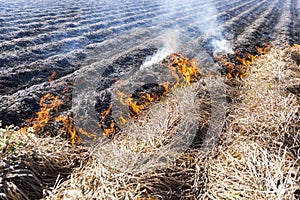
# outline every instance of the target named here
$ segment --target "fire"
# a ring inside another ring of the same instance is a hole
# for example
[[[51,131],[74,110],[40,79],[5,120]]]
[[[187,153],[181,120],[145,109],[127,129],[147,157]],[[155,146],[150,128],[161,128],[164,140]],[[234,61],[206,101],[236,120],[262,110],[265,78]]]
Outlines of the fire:
[[[103,136],[109,136],[115,133],[119,130],[117,123],[124,124],[128,122],[128,118],[134,118],[140,115],[152,102],[159,101],[167,94],[178,86],[189,85],[200,79],[200,70],[198,69],[196,60],[188,58],[178,53],[174,53],[169,56],[170,62],[168,66],[175,79],[175,83],[171,83],[167,82],[159,84],[153,83],[145,85],[130,94],[126,94],[120,90],[117,89],[117,93],[120,98],[120,103],[128,107],[128,113],[120,113],[119,119],[113,119],[111,116],[113,107],[110,105],[103,111],[100,114],[99,126],[103,129]],[[60,116],[54,117],[64,103],[56,96],[54,96],[47,94],[40,99],[40,105],[41,109],[36,113],[36,117],[26,121],[30,123],[36,133],[42,134],[47,124],[52,121],[61,122],[63,123],[62,130],[69,135],[72,143],[81,142],[81,138],[79,137],[75,127],[74,126],[72,117]],[[90,137],[94,137],[97,135],[88,133],[80,128],[79,132]],[[50,83],[56,77],[56,72],[53,72],[49,79]],[[22,128],[22,132],[26,132],[29,126]]]
[[[180,79],[177,73],[175,72],[177,71],[183,76],[185,80],[187,85],[189,85],[193,82],[195,82],[200,79],[200,69],[196,66],[198,65],[196,60],[194,59],[190,60],[186,57],[181,54],[177,53],[175,53],[170,56],[173,62],[169,64],[169,67],[172,71],[174,78],[175,76],[176,82],[175,87],[177,86],[180,81]]]
[[[106,136],[110,135],[111,133],[115,132],[115,125],[113,121],[114,120],[109,119],[108,117],[111,113],[112,109],[112,105],[110,105],[107,109],[102,112],[101,113],[101,118],[99,123],[98,124],[103,130],[103,134]],[[108,124],[108,128],[104,128],[107,127]]]
[[[93,138],[91,137],[96,138],[97,134],[95,132],[91,133],[86,131],[82,128],[79,128],[79,131],[77,131],[84,135],[90,138]]]
[[[264,48],[261,48],[256,46],[256,49],[259,55],[264,55],[268,53],[271,49],[271,45],[267,43],[263,43]]]
[[[230,58],[225,55],[217,56],[216,58],[221,61],[222,64],[225,68],[227,72],[227,78],[231,79],[234,78],[243,78],[249,75],[250,73],[250,66],[252,62],[256,60],[258,56],[264,55],[268,52],[270,51],[271,47],[268,43],[263,43],[264,48],[256,47],[258,54],[259,55],[254,55],[247,53],[242,53],[242,52],[238,50],[234,52],[234,58]]]
[[[112,119],[111,116],[112,106],[110,105],[105,111],[101,112],[101,117],[99,125],[103,130],[103,134],[106,136],[116,133],[118,128],[116,124],[116,120],[120,124],[124,124],[128,122],[128,118],[134,118],[138,116],[153,102],[160,101],[164,96],[177,87],[180,86],[190,85],[200,79],[200,75],[201,73],[196,60],[194,59],[190,59],[183,55],[178,53],[174,53],[168,57],[169,61],[168,67],[173,76],[175,80],[174,83],[167,82],[160,84],[147,84],[138,89],[132,93],[127,94],[117,87],[116,92],[119,97],[119,102],[128,108],[128,113],[122,114],[124,113],[120,112],[119,119]],[[125,82],[120,81],[120,86],[125,85]]]
[[[48,80],[49,82],[53,82],[53,81],[55,78],[57,74],[57,72],[55,71],[53,71],[49,79]]]
[[[57,96],[52,96],[48,93],[40,99],[40,103],[39,104],[41,108],[36,114],[36,116],[37,117],[26,120],[27,123],[31,123],[32,124],[31,126],[34,130],[37,133],[41,133],[44,129],[44,128],[48,123],[50,119],[50,114],[54,111],[58,111],[62,104],[63,104],[61,100],[59,100]],[[29,127],[23,127],[22,130],[23,133]]]
[[[72,145],[73,144],[76,142],[81,142],[81,138],[77,135],[76,130],[76,129],[73,124],[73,120],[72,117],[71,117],[60,116],[55,118],[55,121],[59,121],[63,122],[64,125],[63,130],[67,133],[69,134]]]
[[[115,123],[112,121],[109,127],[110,128],[106,128],[103,133],[105,136],[109,136],[110,135],[116,131],[115,128]]]
[[[249,54],[248,53],[248,57],[252,63],[254,60],[255,62],[256,56]]]
[[[108,109],[102,112],[101,115],[103,120],[111,113],[112,105],[110,105]]]
[[[29,125],[22,128],[21,131],[23,133],[27,133],[28,127],[32,127],[35,133],[38,134],[42,134],[44,131],[44,129],[49,122],[53,120],[53,115],[58,112],[61,107],[64,103],[57,97],[59,96],[53,96],[48,93],[40,99],[40,111],[36,112],[36,117],[26,120],[26,121]],[[56,121],[62,121],[64,125],[63,130],[69,134],[70,135],[72,144],[74,144],[76,140],[77,141],[81,141],[79,137],[76,133],[76,129],[73,125],[73,119],[70,117],[59,116],[54,119]]]
[[[132,117],[136,115],[139,115],[144,108],[145,108],[148,103],[149,105],[149,102],[148,101],[142,102],[138,102],[133,100],[132,95],[130,94],[128,99],[127,100],[128,104],[131,109],[130,111]]]
[[[250,54],[247,55],[247,58],[238,56],[236,51],[235,56],[236,56],[236,60],[237,61],[233,62],[228,61],[226,57],[223,57],[220,59],[223,64],[226,68],[227,72],[227,78],[231,79],[234,78],[243,78],[249,75],[250,71],[250,65],[256,58],[256,57]]]
[[[251,63],[252,62],[243,57],[237,57],[237,60],[243,64],[241,65],[248,67]]]
[[[120,114],[120,120],[122,124],[125,124],[129,121],[127,120],[123,117],[122,111]]]
[[[117,90],[117,93],[120,99],[119,100],[121,104],[129,107],[129,116],[131,117],[135,117],[141,114],[141,113],[151,102],[158,101],[166,94],[167,94],[169,90],[168,85],[169,87],[169,83],[168,82],[166,83],[157,85],[158,88],[163,91],[161,94],[150,93],[144,92],[138,92],[135,94],[126,94],[119,90]],[[121,123],[125,123],[128,121],[127,120],[121,113],[120,118]]]

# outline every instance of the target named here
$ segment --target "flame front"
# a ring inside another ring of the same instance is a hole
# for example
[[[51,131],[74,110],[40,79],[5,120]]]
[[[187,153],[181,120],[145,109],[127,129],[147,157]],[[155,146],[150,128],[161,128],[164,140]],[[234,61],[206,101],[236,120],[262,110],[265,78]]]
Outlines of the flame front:
[[[169,83],[168,82],[164,84],[159,84],[158,87],[161,87],[163,91],[164,92],[160,95],[151,93],[141,92],[140,92],[134,96],[133,94],[126,94],[117,89],[117,93],[119,97],[119,100],[121,104],[129,107],[129,117],[135,117],[141,114],[141,113],[151,102],[155,101],[159,101],[163,96],[169,92],[169,88],[168,87]],[[120,119],[121,123],[126,123],[127,119],[124,117],[122,113],[120,115]]]
[[[118,89],[117,92],[120,98],[120,103],[128,107],[128,113],[120,113],[119,119],[114,119],[111,117],[112,111],[112,104],[108,108],[99,114],[101,114],[99,125],[103,130],[104,136],[109,136],[115,133],[119,130],[116,122],[123,124],[127,123],[128,118],[134,118],[141,114],[152,102],[159,101],[167,94],[178,86],[190,85],[192,83],[200,79],[200,70],[198,69],[196,60],[191,60],[179,53],[174,53],[169,56],[170,60],[169,68],[175,79],[174,83],[167,82],[160,84],[151,84],[139,91],[136,91],[131,94],[126,94]],[[36,117],[26,121],[33,127],[35,133],[44,133],[45,126],[51,121],[62,122],[63,124],[62,130],[68,134],[72,143],[81,142],[81,138],[79,137],[75,127],[74,126],[72,117],[61,116],[55,117],[56,112],[58,112],[63,102],[56,96],[52,96],[48,93],[40,99],[40,104],[41,109],[36,113]],[[96,134],[90,134],[83,130],[78,131],[89,137],[94,137]],[[52,81],[57,74],[53,72],[49,81]],[[26,132],[29,126],[22,128],[22,132]]]
[[[48,79],[49,82],[53,82],[53,81],[55,78],[57,74],[56,70],[55,72],[54,70],[51,74],[51,75]]]
[[[73,120],[72,117],[71,117],[60,116],[55,118],[55,121],[59,121],[63,122],[64,127],[63,128],[64,131],[69,134],[71,142],[73,145],[76,142],[81,142],[81,138],[77,135],[76,129],[73,124]]]
[[[119,97],[119,102],[128,108],[128,113],[124,113],[120,112],[119,119],[115,119],[121,124],[124,124],[128,122],[128,118],[134,118],[138,116],[153,102],[159,101],[167,94],[171,91],[173,91],[176,87],[181,86],[190,85],[200,79],[201,72],[195,59],[190,59],[183,55],[178,53],[174,53],[168,57],[169,61],[168,67],[174,78],[174,82],[167,82],[160,84],[149,84],[153,88],[148,91],[147,88],[142,87],[143,91],[136,91],[133,93],[127,94],[117,87],[116,92]],[[116,130],[117,128],[115,120],[111,118],[112,105],[110,105],[105,111],[101,112],[100,122],[99,125],[103,130],[104,135],[107,136],[117,132]],[[126,83],[121,82],[121,87]]]
[[[116,131],[115,128],[115,124],[112,120],[112,122],[109,127],[110,128],[106,128],[103,133],[104,133],[105,136],[109,136],[110,135]]]
[[[264,55],[268,53],[271,49],[271,45],[267,43],[263,43],[263,46],[265,47],[261,48],[256,46],[256,49],[259,55]]]
[[[268,52],[270,51],[271,47],[268,43],[263,43],[264,48],[256,47],[258,54],[257,56],[247,53],[242,53],[238,50],[237,49],[234,53],[235,58],[231,62],[226,56],[226,55],[217,56],[216,58],[221,61],[222,65],[225,66],[227,72],[227,76],[229,79],[236,78],[243,78],[249,75],[250,73],[250,64],[257,59],[257,57],[264,55]]]
[[[129,118],[134,118],[141,114],[152,102],[159,101],[167,94],[180,86],[190,85],[200,79],[202,74],[198,66],[196,59],[191,59],[179,53],[173,53],[167,58],[169,59],[168,68],[174,79],[173,81],[160,84],[152,84],[149,91],[145,88],[142,87],[143,90],[136,91],[131,94],[127,94],[119,89],[116,90],[120,103],[128,108],[128,113],[124,113],[120,112],[119,119],[112,119],[112,112],[113,108],[110,104],[101,114],[99,125],[102,129],[105,136],[109,136],[115,133],[119,130],[118,125],[127,123]],[[72,117],[59,116],[54,118],[52,117],[60,108],[63,103],[57,96],[52,96],[47,94],[41,98],[39,104],[41,108],[35,115],[37,116],[26,121],[33,129],[35,133],[42,133],[46,125],[52,120],[63,122],[63,130],[69,134],[72,143],[81,142],[81,139],[78,135],[74,126]],[[250,54],[241,54],[237,50],[234,55],[235,57],[235,61],[231,61],[224,56],[217,57],[227,69],[227,78],[242,78],[248,75],[250,71],[250,64],[258,57]],[[270,45],[264,43],[265,48],[256,47],[258,54],[263,55],[267,53],[270,49]],[[96,137],[96,133],[91,134],[81,129],[78,131],[89,137]],[[53,72],[49,80],[51,82],[56,77],[56,72]],[[22,132],[27,132],[28,126],[21,129]]]
[[[53,96],[48,93],[40,99],[39,105],[41,106],[40,111],[39,111],[35,113],[36,117],[26,120],[26,121],[29,125],[22,128],[21,131],[23,133],[27,133],[28,127],[32,127],[35,133],[38,134],[42,134],[44,133],[44,129],[49,122],[53,120],[53,117],[59,110],[63,104],[63,102],[57,97],[59,96]],[[73,119],[70,117],[60,116],[54,118],[55,121],[62,121],[64,125],[62,129],[67,133],[68,133],[71,139],[73,145],[76,141],[80,141],[80,139],[76,132],[76,130],[74,126],[73,125]]]
[[[36,112],[36,117],[26,120],[26,121],[28,124],[32,124],[31,126],[34,130],[37,133],[41,133],[44,129],[46,125],[47,125],[49,121],[51,116],[51,112],[55,111],[57,112],[60,108],[63,103],[62,101],[58,99],[58,96],[52,96],[48,93],[40,99],[40,103],[39,104],[41,108],[40,111]],[[28,127],[23,127],[22,130],[22,132],[26,132],[26,131]]]
[[[198,66],[197,61],[194,59],[189,60],[189,59],[181,54],[177,53],[175,53],[170,56],[173,62],[169,64],[169,68],[172,70],[174,78],[176,79],[176,82],[175,87],[179,84],[180,80],[180,79],[177,73],[176,74],[177,70],[184,78],[187,84],[188,85],[189,85],[193,82],[195,82],[200,79],[200,69],[196,66]]]

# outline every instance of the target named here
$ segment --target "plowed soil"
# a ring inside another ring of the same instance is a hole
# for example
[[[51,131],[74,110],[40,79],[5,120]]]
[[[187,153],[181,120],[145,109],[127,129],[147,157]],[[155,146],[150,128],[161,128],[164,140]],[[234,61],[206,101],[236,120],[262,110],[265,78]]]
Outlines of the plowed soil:
[[[139,67],[147,56],[152,55],[159,47],[158,36],[166,29],[179,28],[192,51],[197,47],[212,55],[212,50],[209,44],[210,38],[203,33],[202,27],[211,20],[202,18],[210,7],[215,7],[216,11],[211,18],[216,18],[221,31],[224,36],[231,44],[233,49],[246,48],[251,52],[265,41],[275,46],[283,46],[287,44],[299,43],[299,0],[253,0],[249,1],[237,0],[228,0],[200,1],[196,0],[184,1],[122,1],[77,1],[73,0],[59,1],[4,1],[0,0],[0,117],[3,125],[13,124],[20,125],[40,108],[38,104],[40,98],[47,93],[58,95],[65,100],[64,110],[70,110],[71,104],[70,100],[74,78],[81,70],[96,66],[103,60],[107,61],[105,72],[99,79],[100,87],[104,89],[113,84],[116,77],[123,75],[128,69]]]

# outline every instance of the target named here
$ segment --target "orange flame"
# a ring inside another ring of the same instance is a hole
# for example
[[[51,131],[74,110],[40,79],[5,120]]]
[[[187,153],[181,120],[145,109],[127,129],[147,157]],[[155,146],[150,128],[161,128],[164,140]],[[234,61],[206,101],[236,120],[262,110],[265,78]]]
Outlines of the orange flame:
[[[110,113],[112,108],[112,105],[110,105],[109,108],[101,113],[102,117],[102,119],[106,118]]]
[[[267,43],[263,43],[264,48],[262,48],[255,46],[255,47],[257,50],[259,55],[264,55],[268,53],[271,49],[271,45]]]
[[[27,133],[28,128],[31,127],[33,128],[35,133],[39,133],[38,134],[43,132],[45,127],[48,123],[49,121],[53,120],[52,115],[54,115],[53,111],[58,112],[62,104],[64,103],[60,100],[59,100],[58,96],[53,96],[48,93],[40,99],[40,111],[36,112],[37,117],[26,120],[27,123],[32,125],[23,127],[21,130],[22,133]],[[70,135],[72,144],[73,144],[77,141],[81,141],[79,137],[76,133],[76,129],[73,125],[73,119],[70,117],[59,116],[54,119],[56,121],[62,121],[64,125],[63,129]]]
[[[122,124],[126,124],[128,120],[126,120],[123,116],[122,111],[120,114],[120,119]]]
[[[161,85],[164,89],[164,91],[161,96],[155,95],[157,94],[152,94],[144,92],[140,92],[138,93],[139,99],[139,101],[138,101],[134,99],[132,94],[128,94],[128,95],[117,89],[116,91],[118,96],[119,96],[119,100],[122,105],[128,106],[130,111],[129,116],[131,117],[135,117],[141,114],[141,113],[150,103],[154,101],[158,101],[165,95],[169,92],[169,83],[167,82],[163,84],[159,84],[160,87]],[[120,119],[121,123],[126,123],[127,121],[127,119],[123,117],[122,112],[120,115]]]
[[[238,50],[234,53],[236,57],[236,60],[240,63],[236,63],[235,61],[235,64],[227,60],[228,59],[224,56],[217,56],[216,58],[221,61],[221,62],[225,67],[227,70],[227,76],[229,79],[236,78],[243,78],[249,75],[250,73],[250,66],[252,62],[256,60],[258,56],[265,55],[266,53],[270,51],[271,47],[272,46],[266,43],[263,43],[264,48],[256,47],[257,50],[259,55],[257,56],[249,54],[248,52],[247,57],[239,57],[240,51]]]
[[[73,124],[73,119],[71,117],[59,116],[55,118],[55,121],[62,121],[64,125],[63,130],[64,128],[64,131],[68,133],[70,137],[71,143],[74,144],[76,143],[74,142],[81,142],[81,139],[76,132],[76,129]]]
[[[48,93],[40,99],[40,103],[39,104],[41,108],[36,114],[37,116],[34,118],[32,118],[25,121],[28,123],[32,123],[32,127],[36,133],[39,133],[43,131],[45,126],[46,126],[50,119],[50,114],[53,110],[58,111],[61,106],[63,103],[58,98],[58,96],[53,97]],[[22,132],[26,132],[26,131],[28,127],[23,127],[22,130]]]
[[[188,85],[189,85],[193,82],[196,82],[200,77],[200,69],[196,66],[198,65],[196,60],[194,59],[190,60],[186,57],[181,54],[177,53],[175,53],[170,56],[172,58],[173,62],[174,63],[170,63],[169,67],[172,71],[174,78],[175,76],[176,82],[175,87],[177,86],[180,81],[180,79],[176,72],[176,67],[178,71],[182,76],[183,76],[187,84]]]
[[[139,115],[146,106],[149,103],[146,101],[141,103],[137,103],[139,102],[133,100],[132,95],[129,95],[128,99],[127,100],[129,106],[132,110],[134,112],[131,112],[131,116],[133,117],[134,116]]]
[[[95,132],[93,133],[88,132],[83,129],[84,128],[79,128],[79,132],[84,135],[90,138],[94,137],[93,138],[95,139],[97,135]]]
[[[242,63],[242,65],[247,67],[248,66],[252,63],[251,62],[245,58],[244,57],[240,58],[242,57],[237,57],[237,60]]]
[[[112,121],[109,128],[106,128],[103,133],[105,136],[108,136],[115,132],[115,123]]]
[[[256,56],[249,54],[248,53],[248,57],[252,63],[254,60],[255,62]]]
[[[175,78],[175,83],[170,84],[169,82],[162,83],[157,85],[162,88],[159,93],[147,92],[140,92],[133,94],[126,94],[122,91],[117,88],[116,92],[119,97],[119,100],[121,104],[129,107],[129,112],[126,116],[133,118],[141,114],[143,110],[145,110],[147,106],[156,101],[160,101],[165,95],[175,88],[180,85],[189,85],[194,82],[200,79],[200,69],[197,67],[198,65],[195,59],[189,59],[181,54],[175,53],[170,55],[170,64],[168,65],[174,78]],[[116,132],[116,125],[114,120],[107,119],[111,112],[112,106],[111,106],[106,110],[101,113],[101,119],[99,125],[102,129],[105,125],[109,127],[103,130],[104,135],[108,136]],[[119,118],[119,122],[124,125],[128,120],[121,111]],[[125,82],[120,82],[122,86]]]
[[[99,123],[98,124],[98,125],[105,130],[103,130],[103,134],[106,136],[109,136],[110,135],[116,131],[115,129],[115,125],[113,121],[114,120],[106,120],[106,119],[110,114],[112,109],[112,105],[110,105],[106,110],[101,113],[101,118]],[[108,122],[109,127],[104,129],[104,128],[103,128],[105,124],[107,124]]]

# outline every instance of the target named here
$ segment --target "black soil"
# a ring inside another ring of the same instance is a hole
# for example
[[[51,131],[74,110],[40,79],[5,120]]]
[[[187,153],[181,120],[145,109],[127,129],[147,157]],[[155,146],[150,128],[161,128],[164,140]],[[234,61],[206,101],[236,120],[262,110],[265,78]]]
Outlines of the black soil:
[[[120,1],[106,1],[102,3],[69,0],[65,1],[43,1],[34,3],[17,1],[0,1],[0,118],[3,126],[13,124],[21,126],[25,119],[32,117],[35,112],[39,110],[39,99],[47,93],[57,96],[65,102],[62,111],[69,111],[72,106],[72,88],[77,74],[86,69],[97,66],[103,59],[107,61],[102,74],[97,81],[98,85],[97,90],[104,90],[112,86],[116,80],[123,77],[133,68],[138,69],[147,56],[154,54],[161,44],[157,38],[167,28],[178,28],[184,33],[183,38],[198,48],[205,50],[208,55],[212,55],[212,50],[209,44],[210,38],[199,29],[203,24],[203,18],[207,9],[213,5],[216,9],[214,15],[218,20],[218,27],[223,26],[222,34],[230,43],[234,49],[245,49],[250,53],[257,53],[254,46],[260,46],[265,42],[275,46],[295,43],[299,43],[299,9],[296,0],[286,0],[264,1],[257,0],[247,1],[240,0],[230,1],[224,1],[216,0],[212,3],[208,1],[171,1],[167,6],[159,1],[126,1],[126,5]]]

